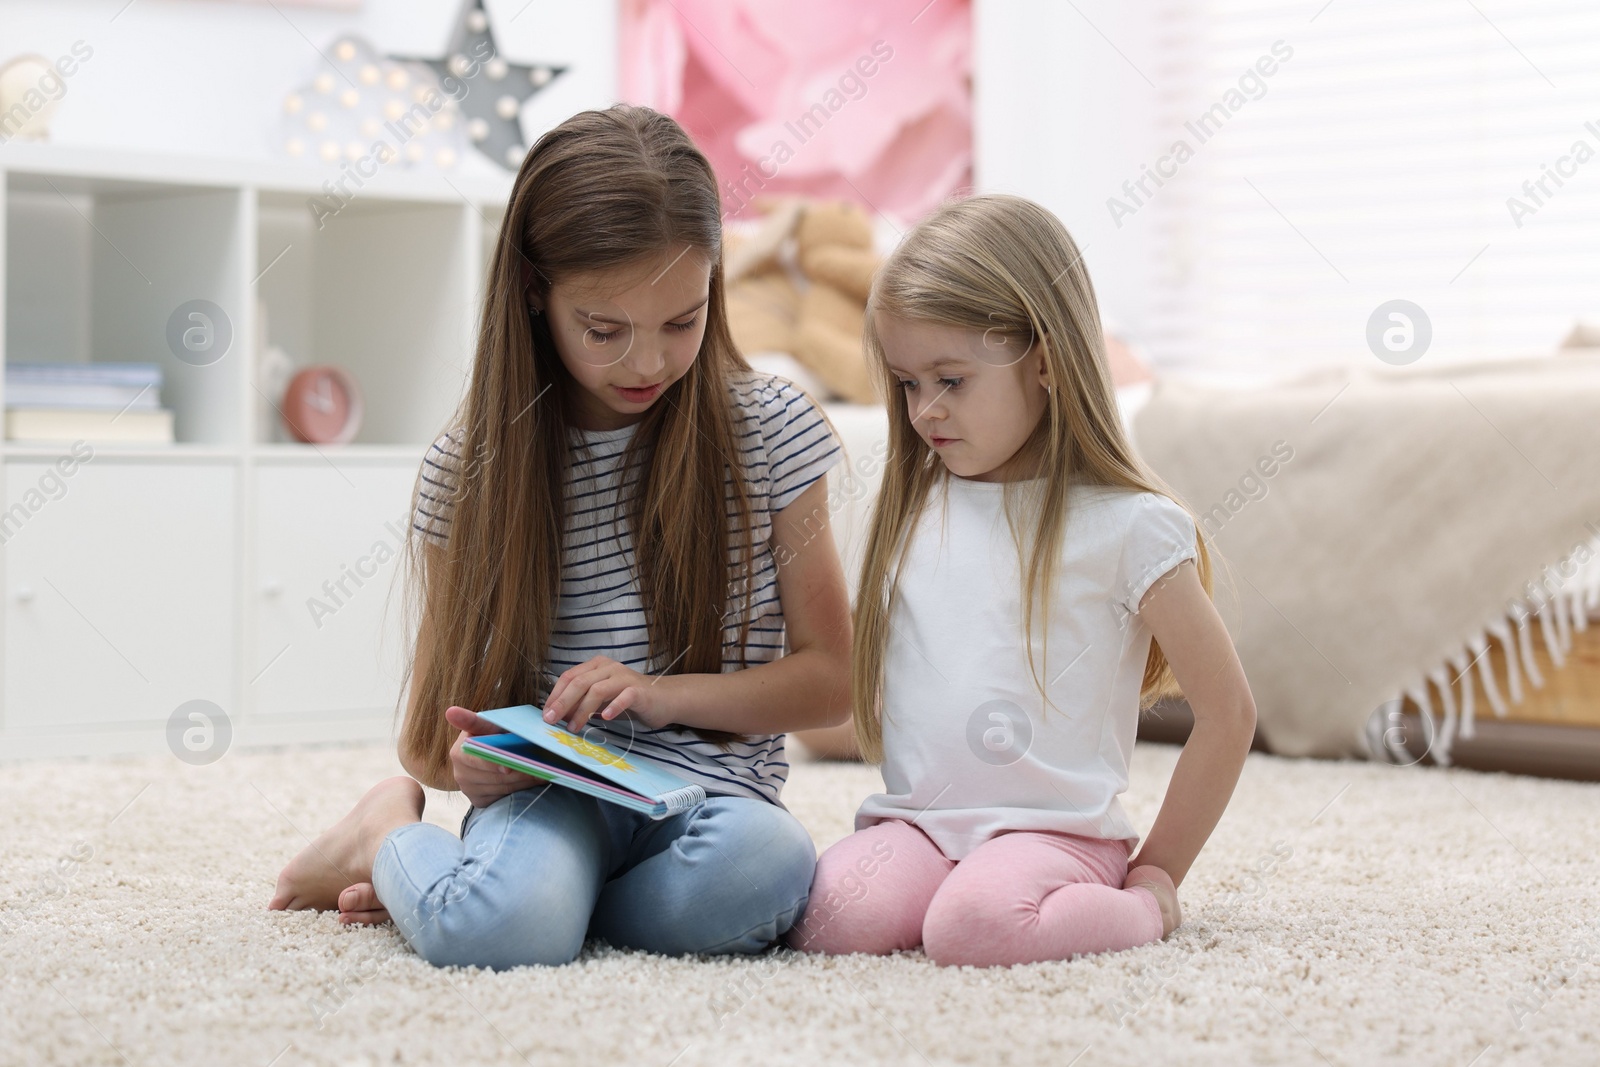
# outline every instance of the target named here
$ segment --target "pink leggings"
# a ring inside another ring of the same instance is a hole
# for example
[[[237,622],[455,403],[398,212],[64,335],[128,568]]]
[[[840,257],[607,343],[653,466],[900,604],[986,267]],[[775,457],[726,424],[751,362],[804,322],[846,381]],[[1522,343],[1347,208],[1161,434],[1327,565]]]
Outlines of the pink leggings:
[[[1127,842],[1056,833],[1014,831],[992,838],[959,862],[949,860],[921,830],[902,820],[885,820],[855,833],[827,849],[819,859],[806,912],[785,938],[794,949],[832,954],[858,952],[881,954],[923,946],[927,957],[942,965],[1002,966],[1068,958],[1074,954],[1122,950],[1161,939],[1164,929],[1157,899],[1147,888],[1122,889],[1129,851]]]

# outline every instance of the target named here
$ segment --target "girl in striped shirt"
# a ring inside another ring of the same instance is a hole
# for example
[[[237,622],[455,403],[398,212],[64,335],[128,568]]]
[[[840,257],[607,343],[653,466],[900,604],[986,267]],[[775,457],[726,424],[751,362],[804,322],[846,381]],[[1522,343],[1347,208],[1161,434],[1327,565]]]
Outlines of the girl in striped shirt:
[[[757,952],[785,933],[806,903],[816,857],[809,835],[782,805],[785,731],[839,724],[848,715],[850,623],[847,589],[827,520],[826,475],[841,451],[818,407],[789,381],[753,372],[733,345],[724,304],[719,193],[710,166],[676,122],[649,109],[622,105],[578,114],[540,138],[519,170],[493,261],[471,382],[451,427],[433,443],[420,473],[409,556],[421,606],[399,757],[412,776],[386,780],[282,871],[271,907],[337,909],[346,923],[391,920],[430,963],[496,967],[571,961],[587,936],[667,954]],[[705,788],[707,801],[660,822],[462,753],[469,735],[500,732],[470,710],[523,703],[543,706],[548,721],[590,731]],[[422,821],[422,783],[463,792],[472,803],[459,836]]]

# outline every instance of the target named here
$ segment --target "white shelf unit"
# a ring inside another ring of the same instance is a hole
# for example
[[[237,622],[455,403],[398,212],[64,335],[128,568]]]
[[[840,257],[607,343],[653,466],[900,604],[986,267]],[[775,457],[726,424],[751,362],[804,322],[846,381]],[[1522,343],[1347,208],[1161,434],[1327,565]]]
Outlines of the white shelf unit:
[[[73,446],[0,441],[0,581],[0,758],[165,751],[168,719],[186,701],[205,698],[224,709],[237,746],[390,737],[404,655],[397,562],[421,455],[450,414],[469,373],[487,265],[512,178],[379,173],[320,225],[309,206],[331,174],[291,165],[112,153],[30,144],[0,148],[0,366],[7,361],[152,361],[163,367],[162,405],[174,410],[175,444],[96,444],[88,461],[62,464]],[[366,400],[362,429],[351,445],[315,447],[290,441],[257,382],[265,343],[285,349],[297,365],[336,364],[355,374]],[[233,336],[227,354],[203,367],[179,360],[166,346],[167,319],[180,304],[209,299],[229,317]]]

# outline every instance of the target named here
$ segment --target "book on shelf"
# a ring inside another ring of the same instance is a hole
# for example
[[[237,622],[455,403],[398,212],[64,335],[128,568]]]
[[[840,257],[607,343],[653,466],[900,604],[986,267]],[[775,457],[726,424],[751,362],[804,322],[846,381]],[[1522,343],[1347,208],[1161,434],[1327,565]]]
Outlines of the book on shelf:
[[[173,413],[170,409],[127,410],[84,408],[23,408],[8,408],[5,412],[5,440],[12,441],[69,442],[84,439],[92,442],[169,443],[174,442]]]
[[[151,410],[159,409],[163,374],[159,365],[152,363],[105,363],[25,362],[5,364],[4,395],[6,408],[97,408]]]
[[[4,365],[5,440],[55,442],[83,439],[111,442],[170,443],[174,440],[172,411],[159,406],[163,373],[159,364],[143,362],[17,362]]]

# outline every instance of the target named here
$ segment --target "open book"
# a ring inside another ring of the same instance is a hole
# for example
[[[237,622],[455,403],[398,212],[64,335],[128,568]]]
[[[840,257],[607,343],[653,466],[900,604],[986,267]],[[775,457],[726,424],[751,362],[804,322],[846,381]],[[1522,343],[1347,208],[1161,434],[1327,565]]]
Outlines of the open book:
[[[688,810],[707,798],[703,788],[608,744],[598,731],[588,731],[588,737],[570,732],[565,725],[545,723],[542,709],[527,704],[478,712],[481,717],[509,732],[468,738],[461,747],[466,753],[645,814],[656,820]]]

